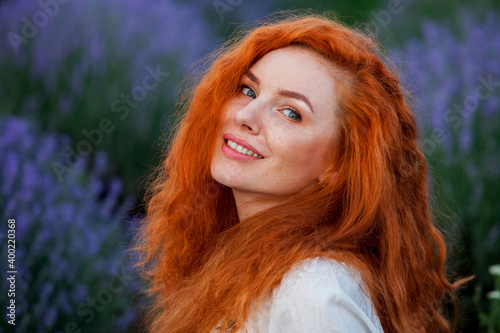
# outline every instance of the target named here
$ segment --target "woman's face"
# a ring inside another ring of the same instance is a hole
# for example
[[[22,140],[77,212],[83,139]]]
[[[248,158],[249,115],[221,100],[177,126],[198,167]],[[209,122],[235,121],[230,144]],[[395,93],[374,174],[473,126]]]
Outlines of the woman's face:
[[[255,198],[281,196],[299,191],[318,179],[325,168],[325,159],[335,135],[337,106],[334,81],[331,76],[332,67],[316,53],[303,47],[291,46],[270,52],[253,65],[241,79],[241,89],[238,95],[229,100],[225,107],[221,131],[216,143],[211,165],[211,172],[214,179],[224,185],[231,187],[237,203]]]

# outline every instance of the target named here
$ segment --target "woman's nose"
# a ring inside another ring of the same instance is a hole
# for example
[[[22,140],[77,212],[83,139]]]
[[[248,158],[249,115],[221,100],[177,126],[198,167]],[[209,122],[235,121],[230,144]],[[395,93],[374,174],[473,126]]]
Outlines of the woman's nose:
[[[262,125],[263,110],[264,106],[259,101],[253,100],[235,112],[235,121],[238,126],[243,129],[253,134],[257,134],[261,131]]]

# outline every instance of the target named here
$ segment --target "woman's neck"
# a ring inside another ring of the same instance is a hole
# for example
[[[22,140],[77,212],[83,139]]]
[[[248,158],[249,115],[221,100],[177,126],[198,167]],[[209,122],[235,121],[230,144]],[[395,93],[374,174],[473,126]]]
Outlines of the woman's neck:
[[[233,193],[236,205],[238,216],[240,221],[244,220],[264,210],[274,206],[278,203],[277,200],[272,200],[272,197],[265,197],[260,194],[256,195],[255,193],[242,191],[237,190],[233,189]]]

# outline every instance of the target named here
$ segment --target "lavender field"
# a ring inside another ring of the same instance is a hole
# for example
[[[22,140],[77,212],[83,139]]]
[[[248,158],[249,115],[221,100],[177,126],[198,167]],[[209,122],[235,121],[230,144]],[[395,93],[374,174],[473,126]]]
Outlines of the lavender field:
[[[206,66],[206,57],[219,46],[238,23],[253,21],[277,9],[306,8],[305,1],[240,1],[109,0],[105,1],[47,0],[0,0],[0,215],[2,219],[0,257],[7,258],[8,220],[15,220],[16,254],[14,265],[17,275],[15,286],[15,327],[9,323],[8,309],[2,316],[0,332],[139,332],[144,300],[140,293],[140,282],[128,251],[136,222],[143,213],[142,198],[147,174],[156,164],[180,109],[178,102],[190,80],[196,80],[195,70]],[[390,12],[385,1],[363,1],[351,5],[320,1],[312,8],[337,10],[376,31],[392,63],[399,69],[421,129],[421,146],[431,165],[429,186],[438,223],[446,234],[451,247],[449,265],[456,278],[475,274],[474,279],[459,291],[460,310],[459,327],[463,332],[500,332],[500,272],[500,236],[500,11],[493,1],[484,1],[482,9],[459,1],[451,1],[448,12],[409,1],[401,3],[398,11]],[[0,281],[0,307],[5,310],[9,305],[10,280]],[[12,269],[5,258],[0,263],[2,274]]]

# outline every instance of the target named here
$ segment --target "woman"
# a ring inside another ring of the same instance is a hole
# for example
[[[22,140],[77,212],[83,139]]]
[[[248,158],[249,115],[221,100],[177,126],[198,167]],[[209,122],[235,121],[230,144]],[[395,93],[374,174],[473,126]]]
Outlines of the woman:
[[[150,191],[147,215],[139,243],[146,275],[151,281],[150,294],[155,297],[150,325],[151,332],[383,332],[451,332],[452,328],[441,308],[442,298],[461,284],[448,282],[444,268],[445,246],[442,237],[431,221],[426,190],[426,160],[417,145],[417,130],[414,116],[405,101],[397,77],[380,60],[375,43],[365,35],[331,20],[315,16],[297,17],[293,16],[259,26],[222,51],[196,87]]]

